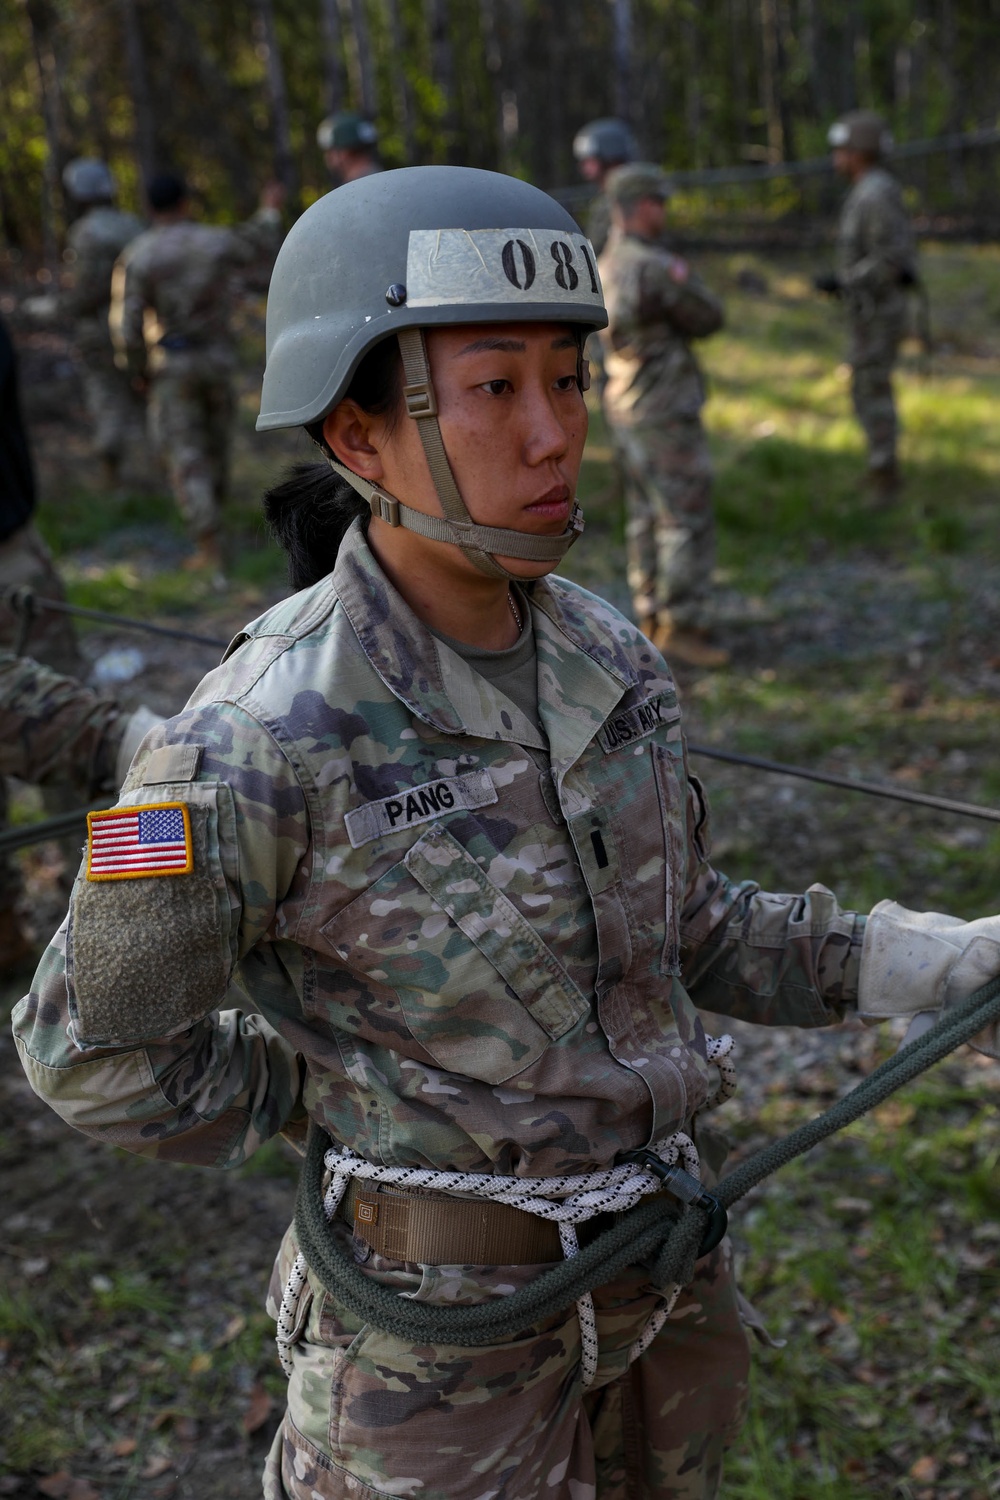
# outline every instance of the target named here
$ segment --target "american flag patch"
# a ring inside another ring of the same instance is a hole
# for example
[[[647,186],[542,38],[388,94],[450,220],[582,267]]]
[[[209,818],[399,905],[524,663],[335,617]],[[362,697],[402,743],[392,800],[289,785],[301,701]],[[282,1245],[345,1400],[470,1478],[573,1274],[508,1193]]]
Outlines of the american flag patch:
[[[188,874],[194,868],[189,810],[184,803],[164,803],[113,809],[88,813],[87,879],[94,881],[153,876]]]

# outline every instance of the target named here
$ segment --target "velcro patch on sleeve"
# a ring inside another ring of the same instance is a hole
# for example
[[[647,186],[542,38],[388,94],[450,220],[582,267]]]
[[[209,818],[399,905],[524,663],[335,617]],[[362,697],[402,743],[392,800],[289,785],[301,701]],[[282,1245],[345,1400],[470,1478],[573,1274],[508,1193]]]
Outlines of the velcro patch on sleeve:
[[[489,772],[483,769],[425,783],[379,800],[365,804],[345,814],[345,824],[352,847],[356,849],[377,838],[427,822],[458,809],[473,809],[498,802],[498,793]]]
[[[188,875],[194,868],[190,815],[187,806],[179,801],[122,807],[88,813],[88,834],[86,876],[88,881],[126,880],[142,877]]]

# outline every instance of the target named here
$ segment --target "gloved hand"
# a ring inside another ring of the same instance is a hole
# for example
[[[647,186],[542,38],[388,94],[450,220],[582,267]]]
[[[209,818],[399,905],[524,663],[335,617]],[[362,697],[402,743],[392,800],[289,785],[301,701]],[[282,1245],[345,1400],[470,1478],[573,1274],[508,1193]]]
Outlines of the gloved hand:
[[[842,292],[842,286],[839,278],[835,273],[827,272],[816,275],[813,279],[813,286],[817,291],[834,296],[840,296]]]
[[[864,1020],[877,1021],[897,1016],[917,1017],[928,1012],[939,1012],[959,1003],[1000,973],[1000,915],[967,922],[944,914],[912,912],[893,902],[883,901],[874,908],[867,921],[860,966],[858,1010]],[[1000,1061],[1000,1022],[990,1023],[970,1044],[983,1053]]]
[[[124,781],[136,752],[148,732],[153,728],[165,722],[164,717],[142,704],[127,719],[117,753],[115,770],[116,784],[119,789]]]

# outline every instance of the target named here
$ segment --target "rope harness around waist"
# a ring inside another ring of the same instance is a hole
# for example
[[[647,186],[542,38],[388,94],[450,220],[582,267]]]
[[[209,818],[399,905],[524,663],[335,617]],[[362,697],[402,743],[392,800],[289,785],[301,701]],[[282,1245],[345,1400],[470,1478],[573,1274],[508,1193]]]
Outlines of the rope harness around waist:
[[[315,1122],[311,1124],[296,1205],[295,1224],[300,1250],[285,1296],[297,1285],[296,1301],[310,1268],[325,1289],[356,1316],[408,1344],[448,1344],[471,1348],[499,1342],[558,1314],[574,1303],[589,1303],[593,1289],[611,1282],[629,1266],[649,1265],[651,1281],[666,1301],[629,1352],[635,1358],[661,1327],[681,1287],[689,1284],[713,1211],[704,1194],[683,1206],[666,1206],[662,1197],[638,1202],[609,1229],[517,1291],[473,1306],[445,1307],[412,1301],[370,1279],[332,1235],[325,1206],[323,1179],[328,1164],[347,1160]],[[868,1112],[1000,1016],[1000,975],[946,1012],[930,1031],[906,1045],[825,1112],[751,1156],[721,1180],[713,1196],[726,1210],[776,1171]],[[295,1337],[289,1323],[279,1320],[279,1350],[287,1374],[292,1369],[288,1349]],[[650,1162],[653,1153],[639,1152],[640,1163],[657,1179],[662,1175]],[[409,1171],[363,1164],[371,1173]],[[592,1176],[606,1178],[628,1164]],[[596,1348],[587,1358],[587,1371],[596,1360]],[[576,1187],[581,1179],[553,1179]],[[519,1182],[527,1190],[531,1179]]]

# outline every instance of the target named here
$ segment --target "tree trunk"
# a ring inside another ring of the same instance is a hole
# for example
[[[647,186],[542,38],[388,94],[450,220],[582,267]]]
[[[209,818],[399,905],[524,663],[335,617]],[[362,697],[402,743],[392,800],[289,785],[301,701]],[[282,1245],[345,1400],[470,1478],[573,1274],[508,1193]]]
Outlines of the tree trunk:
[[[633,21],[631,0],[612,0],[615,115],[628,122],[632,118],[633,76]]]
[[[444,102],[441,120],[446,161],[452,161],[456,144],[456,97],[453,49],[450,36],[448,6],[447,0],[426,0],[427,25],[430,42],[432,78]]]
[[[121,0],[125,47],[125,61],[128,79],[128,88],[133,106],[135,125],[135,147],[142,177],[146,182],[155,173],[157,152],[155,125],[143,39],[135,0]]]
[[[273,0],[255,0],[256,13],[254,29],[257,37],[258,47],[264,54],[273,133],[275,173],[287,192],[290,206],[294,212],[297,206],[298,186],[296,165],[292,151],[288,97],[284,71],[276,31]]]
[[[366,13],[363,0],[340,0],[342,22],[346,23],[346,30],[351,67],[353,91],[358,110],[367,117],[374,118],[377,108],[374,66]]]
[[[64,164],[62,99],[51,34],[54,19],[48,0],[29,0],[26,7],[31,30],[33,52],[37,70],[46,144],[46,151],[43,169],[43,195],[40,207],[44,258],[50,272],[54,272],[59,262],[58,229],[64,218],[61,172]]]
[[[391,66],[395,111],[403,141],[406,164],[411,165],[417,161],[417,147],[415,129],[415,113],[413,92],[405,62],[406,52],[406,38],[400,8],[399,0],[386,0],[388,11],[388,20],[392,54]]]
[[[343,108],[345,93],[345,75],[340,15],[336,0],[320,0],[321,20],[324,40],[323,57],[326,86],[326,97],[328,113],[335,113]]]
[[[497,24],[497,0],[479,0],[481,30],[492,103],[493,129],[497,161],[503,162],[505,154],[502,75],[504,61]]]
[[[760,0],[760,13],[762,56],[761,83],[761,104],[764,112],[767,132],[768,160],[773,163],[781,162],[785,155],[785,143],[783,123],[779,94],[780,65],[779,42],[776,7],[776,0]]]

